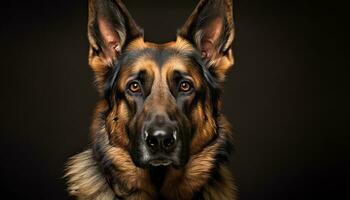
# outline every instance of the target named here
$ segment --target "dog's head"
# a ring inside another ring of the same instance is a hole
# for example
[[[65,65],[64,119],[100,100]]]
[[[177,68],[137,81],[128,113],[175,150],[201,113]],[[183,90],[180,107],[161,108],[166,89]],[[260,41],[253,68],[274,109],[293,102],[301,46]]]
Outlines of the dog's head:
[[[219,110],[219,85],[223,81],[226,71],[233,65],[232,44],[234,36],[233,29],[232,4],[230,0],[201,0],[198,5],[185,24],[178,32],[176,41],[163,44],[146,43],[143,38],[143,32],[136,24],[120,0],[89,0],[89,12],[88,33],[90,45],[89,63],[95,74],[97,87],[107,105],[104,120],[110,144],[124,148],[128,151],[136,165],[141,167],[167,165],[178,167],[183,166],[191,155],[200,151],[216,136],[217,124],[216,122]]]

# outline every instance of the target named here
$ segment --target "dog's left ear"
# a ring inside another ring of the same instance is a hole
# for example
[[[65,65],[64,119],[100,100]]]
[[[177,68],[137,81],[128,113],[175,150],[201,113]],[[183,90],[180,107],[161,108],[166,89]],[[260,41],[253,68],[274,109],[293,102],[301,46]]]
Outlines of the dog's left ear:
[[[205,61],[210,71],[220,80],[224,79],[226,71],[234,64],[234,60],[232,50],[232,45],[234,38],[234,28],[233,15],[232,0],[201,0],[183,27],[178,31],[178,35],[188,40],[195,45],[200,52],[203,60]]]
[[[121,0],[89,0],[88,30],[88,37],[90,45],[89,63],[95,75],[96,82],[99,92],[103,95],[104,85],[109,71],[113,69],[128,43],[137,38],[143,37],[143,31],[136,23],[131,16]]]

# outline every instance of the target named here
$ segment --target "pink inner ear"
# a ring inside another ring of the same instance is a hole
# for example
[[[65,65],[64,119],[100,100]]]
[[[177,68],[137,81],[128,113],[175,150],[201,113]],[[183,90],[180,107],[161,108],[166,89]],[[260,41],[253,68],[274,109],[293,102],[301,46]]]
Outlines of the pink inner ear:
[[[222,33],[223,21],[221,17],[216,17],[206,24],[204,28],[202,30],[203,35],[201,41],[201,45],[202,57],[208,59],[214,59],[218,53],[217,49],[217,44]]]
[[[104,47],[103,49],[106,56],[107,57],[110,59],[114,60],[119,52],[121,48],[120,45],[120,38],[117,32],[113,30],[112,26],[108,23],[106,18],[102,17],[98,20],[98,24],[100,32],[104,41]]]

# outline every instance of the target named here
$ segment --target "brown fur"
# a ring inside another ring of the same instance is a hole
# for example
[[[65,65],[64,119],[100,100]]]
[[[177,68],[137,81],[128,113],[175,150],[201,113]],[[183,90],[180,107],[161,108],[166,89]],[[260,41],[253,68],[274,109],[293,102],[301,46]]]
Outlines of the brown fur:
[[[120,181],[124,183],[123,186],[115,185],[112,190],[107,183],[106,178],[100,171],[98,163],[94,159],[92,151],[88,150],[71,158],[69,162],[66,175],[69,179],[68,186],[70,194],[78,197],[82,200],[99,199],[115,199],[114,193],[118,196],[130,199],[155,199],[156,189],[152,184],[147,170],[136,167],[133,163],[127,151],[122,148],[109,145],[107,135],[104,129],[97,131],[102,136],[106,146],[105,151],[106,155],[111,159],[114,165],[118,170],[118,174],[115,174]],[[161,189],[161,194],[169,200],[182,199],[192,199],[194,193],[203,188],[203,195],[205,199],[228,199],[236,199],[236,193],[237,189],[233,183],[233,178],[227,166],[220,166],[218,170],[223,179],[216,185],[210,185],[208,182],[215,164],[215,155],[218,148],[226,140],[231,137],[227,121],[222,117],[221,122],[223,126],[219,130],[219,136],[212,144],[207,146],[200,152],[192,156],[184,169],[171,169],[168,174]],[[102,106],[98,107],[97,113],[101,112]],[[95,124],[100,122],[96,121]]]
[[[201,0],[193,13],[178,34],[176,41],[160,44],[145,42],[143,38],[143,32],[136,24],[120,0],[89,0],[89,9],[88,34],[90,45],[89,64],[95,75],[95,81],[102,98],[97,104],[91,128],[92,144],[91,148],[71,158],[67,165],[66,175],[69,193],[80,200],[147,199],[156,199],[160,197],[171,200],[181,199],[188,200],[200,197],[207,200],[212,199],[237,199],[236,195],[237,191],[230,171],[228,162],[219,160],[220,153],[226,153],[225,145],[232,140],[232,134],[228,123],[223,115],[213,116],[213,104],[209,101],[211,97],[209,93],[205,96],[206,101],[197,103],[191,112],[191,121],[186,121],[195,129],[189,147],[189,159],[183,168],[169,168],[160,187],[153,183],[150,170],[136,166],[130,154],[130,139],[127,128],[129,123],[136,123],[129,108],[132,101],[127,95],[124,99],[112,99],[110,103],[105,94],[105,84],[108,80],[108,76],[118,59],[121,53],[126,54],[142,50],[156,50],[163,49],[190,54],[199,51],[203,52],[202,58],[209,65],[208,69],[220,83],[224,80],[226,72],[233,64],[233,56],[231,47],[233,40],[233,27],[232,4],[230,0]],[[179,54],[172,55],[163,63],[161,68],[154,58],[146,54],[137,58],[128,66],[120,69],[116,86],[117,90],[124,91],[130,75],[141,70],[153,78],[152,95],[145,103],[144,113],[163,109],[169,112],[176,112],[175,104],[165,80],[173,74],[175,70],[190,75],[195,88],[206,87],[201,76],[201,71],[189,60]],[[198,25],[200,16],[211,4],[216,5],[222,5],[217,9],[224,14],[214,13],[215,17],[211,21]],[[124,24],[110,24],[109,18],[123,19]],[[112,9],[112,14],[100,13],[107,8]],[[221,104],[219,97],[216,102],[219,112]],[[114,91],[109,96],[115,96]],[[102,154],[102,157],[95,154]]]

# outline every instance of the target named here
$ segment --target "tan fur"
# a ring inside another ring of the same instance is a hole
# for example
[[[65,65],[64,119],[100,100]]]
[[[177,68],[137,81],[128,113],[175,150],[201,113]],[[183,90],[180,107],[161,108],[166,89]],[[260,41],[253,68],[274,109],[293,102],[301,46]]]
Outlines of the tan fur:
[[[138,38],[136,39],[135,39],[131,42],[130,43],[127,48],[126,51],[141,50],[147,48],[148,46],[145,42],[143,38]]]
[[[169,199],[191,199],[194,192],[199,191],[202,187],[206,185],[213,169],[215,160],[214,157],[216,153],[217,149],[223,141],[220,135],[217,142],[205,148],[197,154],[193,155],[188,163],[183,170],[171,169],[162,189],[163,194]]]
[[[226,166],[220,166],[219,171],[220,175],[225,178],[216,188],[208,186],[208,185],[204,187],[205,192],[204,193],[204,198],[207,199],[215,199],[213,200],[220,199],[237,199],[237,189],[234,184],[232,184],[234,181],[232,177],[232,175],[228,167]]]
[[[214,119],[212,115],[212,108],[209,102],[204,103],[200,102],[192,111],[191,122],[195,129],[190,146],[190,156],[186,165],[177,170],[170,166],[166,172],[163,183],[159,188],[152,182],[149,170],[137,167],[134,163],[130,154],[130,143],[126,125],[132,120],[128,105],[131,96],[121,100],[113,100],[113,107],[109,108],[109,100],[103,99],[97,104],[91,128],[92,148],[85,151],[71,158],[67,164],[66,176],[69,194],[80,200],[114,200],[118,199],[137,200],[149,200],[156,199],[160,196],[170,200],[191,200],[197,193],[201,193],[205,200],[236,200],[237,193],[232,176],[226,161],[218,163],[217,156],[226,141],[231,141],[232,137],[228,122],[221,115]],[[114,30],[115,36],[110,29],[112,25],[105,21],[99,24],[100,20],[106,20],[99,17],[97,13],[99,7],[94,4],[99,0],[89,0],[88,38],[90,43],[89,64],[95,75],[96,86],[103,97],[108,72],[114,67],[120,52],[112,48],[112,53],[106,51],[104,44],[100,44],[95,32],[96,22],[104,38],[112,40],[118,39],[115,43],[127,53],[144,49],[169,49],[188,54],[202,50],[199,41],[190,41],[186,36],[189,32],[200,12],[209,0],[201,0],[193,13],[178,34],[176,41],[160,44],[145,42],[143,38],[143,32],[132,19],[121,0],[114,0],[115,6],[113,12],[119,11],[121,17],[126,22],[120,30]],[[174,70],[184,72],[191,77],[194,87],[201,88],[203,83],[199,69],[195,67],[181,55],[174,54],[160,66],[147,55],[140,57],[131,64],[120,69],[116,88],[124,91],[132,73],[142,70],[153,78],[152,93],[144,103],[145,110],[150,111],[163,109],[169,112],[176,110],[176,103],[169,90],[167,82],[173,74]],[[225,51],[213,57],[210,72],[214,72],[219,81],[223,81],[227,71],[232,65],[234,61],[231,46],[234,37],[233,33],[232,4],[230,0],[222,0],[225,5],[225,16],[229,22],[230,34],[224,47]],[[208,30],[198,30],[195,34],[195,40],[200,40]],[[220,35],[218,31],[223,24],[218,24],[218,29],[212,33],[215,39]],[[95,145],[99,145],[97,150],[103,156],[97,157]],[[219,175],[220,179],[216,180],[214,173]],[[102,168],[101,162],[109,163]],[[214,23],[223,23],[220,19]]]
[[[198,104],[197,108],[196,108],[192,114],[193,118],[197,120],[194,121],[197,123],[197,128],[195,133],[194,134],[194,138],[192,139],[191,150],[191,154],[194,154],[202,150],[203,146],[207,145],[207,144],[212,138],[216,136],[216,125],[213,119],[209,116],[208,117],[208,113],[210,113],[210,108],[206,107],[203,105]]]
[[[131,42],[129,43],[127,48],[126,51],[141,50],[147,48],[155,48],[153,49],[160,48],[171,48],[175,49],[180,52],[192,52],[194,49],[192,45],[186,40],[180,36],[178,36],[176,40],[177,41],[166,42],[168,43],[158,44],[149,42],[145,42],[143,38],[139,38],[135,39]]]
[[[107,117],[107,124],[108,124],[107,128],[111,138],[111,143],[116,146],[120,146],[121,147],[126,148],[129,142],[129,140],[126,133],[126,129],[125,125],[128,121],[130,117],[129,114],[126,103],[123,101],[121,101],[117,103],[117,104],[114,108],[112,113]]]
[[[93,159],[92,150],[88,150],[71,158],[67,167],[66,177],[68,180],[68,190],[71,195],[77,196],[79,200],[90,200],[95,199],[102,200],[112,200],[115,198],[113,194],[115,193],[119,196],[129,199],[155,199],[155,188],[150,181],[149,173],[146,170],[136,167],[133,163],[127,151],[119,147],[114,147],[108,144],[108,139],[104,129],[98,132],[102,134],[105,145],[105,152],[112,161],[118,172],[115,176],[125,184],[121,185],[113,185],[113,191],[108,185],[104,176],[98,167],[98,163]],[[200,152],[192,156],[189,161],[183,169],[176,169],[172,168],[168,173],[160,192],[169,200],[183,199],[184,200],[191,199],[194,193],[198,191],[203,187],[203,194],[206,200],[236,200],[236,189],[234,186],[232,177],[230,172],[226,166],[220,166],[219,171],[224,180],[220,184],[220,191],[207,184],[214,166],[216,150],[227,138],[226,131],[222,131],[219,136],[213,144],[206,147]]]
[[[103,93],[103,84],[105,81],[107,71],[108,73],[108,68],[110,67],[109,63],[107,61],[101,57],[96,55],[91,46],[89,53],[89,64],[91,68],[94,73],[95,77],[95,83],[100,94],[101,96]]]
[[[107,117],[106,122],[101,121],[100,115],[108,108],[107,101],[103,100],[98,104],[94,118],[92,129],[93,139],[98,138],[103,141],[106,156],[111,160],[118,173],[113,174],[123,185],[116,184],[110,187],[100,170],[97,163],[92,155],[92,150],[88,150],[72,158],[68,164],[66,176],[68,180],[68,188],[70,194],[78,197],[79,200],[110,200],[115,199],[115,194],[130,200],[137,199],[156,199],[156,190],[150,179],[148,171],[135,166],[127,150],[128,141],[125,128],[125,125],[129,119],[128,109],[123,101],[117,102],[111,113]],[[234,186],[231,174],[226,166],[220,166],[219,172],[224,179],[220,184],[220,191],[207,184],[214,167],[215,157],[218,148],[227,138],[232,136],[224,135],[229,131],[224,131],[220,133],[216,132],[217,128],[216,124],[209,114],[211,109],[209,105],[199,105],[195,108],[192,115],[197,127],[191,146],[191,156],[189,161],[183,169],[170,169],[164,181],[163,187],[160,190],[161,194],[166,198],[170,200],[182,199],[184,200],[191,199],[196,192],[203,190],[203,195],[205,199],[224,200],[236,200],[236,190]],[[196,77],[196,73],[195,68],[191,69],[186,61],[176,57],[169,59],[164,65],[164,71],[162,75],[159,73],[155,63],[146,57],[141,57],[135,65],[129,68],[121,74],[119,83],[126,83],[126,75],[133,70],[139,70],[143,68],[156,76],[165,76],[175,69],[190,73],[192,77]],[[90,64],[96,74],[98,81],[98,74],[103,72],[106,67],[101,59],[97,56],[93,56],[90,60]],[[179,38],[177,42],[166,44],[165,48],[174,48],[186,51],[192,51],[187,42]],[[145,47],[149,48],[149,45],[138,39],[131,48],[141,48]],[[217,135],[219,136],[213,144],[207,145]],[[201,83],[197,82],[195,86],[199,87]],[[117,86],[121,89],[122,85]],[[110,141],[108,137],[112,138]]]
[[[172,45],[168,45],[168,46],[177,50],[180,52],[190,52],[194,51],[194,49],[192,45],[186,40],[183,37],[179,36],[178,36],[175,43],[172,43]]]
[[[191,76],[189,78],[194,84],[195,89],[196,88],[200,88],[202,85],[201,79],[199,78],[200,76],[200,72],[197,67],[193,66],[193,64],[184,58],[179,56],[174,56],[170,58],[164,64],[162,68],[163,68],[161,76],[164,77],[170,77],[173,73],[174,71],[178,71]]]
[[[68,164],[67,172],[65,176],[68,178],[68,190],[71,195],[77,196],[79,200],[102,200],[102,199],[106,200],[113,199],[114,195],[113,191],[109,187],[104,177],[100,173],[98,169],[98,164],[94,160],[92,154],[92,150],[87,150],[71,158]]]

